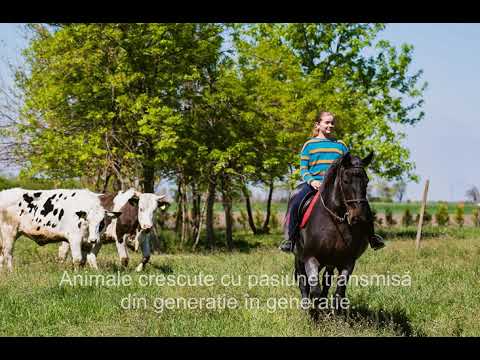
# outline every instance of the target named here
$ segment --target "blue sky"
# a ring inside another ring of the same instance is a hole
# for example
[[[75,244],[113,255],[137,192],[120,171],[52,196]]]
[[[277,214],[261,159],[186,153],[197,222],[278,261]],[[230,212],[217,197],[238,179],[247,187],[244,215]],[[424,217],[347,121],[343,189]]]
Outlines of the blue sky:
[[[425,179],[430,178],[429,200],[439,200],[456,201],[465,199],[465,192],[470,185],[480,186],[480,158],[476,160],[480,141],[480,124],[477,107],[480,103],[480,72],[477,68],[480,64],[480,24],[403,24],[388,24],[386,30],[381,33],[379,37],[386,39],[397,45],[408,43],[414,46],[412,70],[424,69],[423,80],[430,83],[425,93],[425,118],[413,127],[405,127],[404,132],[408,135],[403,144],[411,151],[411,157],[416,165],[416,172],[421,178],[420,184],[408,183],[406,199],[420,199]],[[21,60],[20,50],[25,44],[18,24],[0,24],[0,60],[7,58],[15,63]],[[3,60],[0,64],[0,76],[4,79],[9,79]]]

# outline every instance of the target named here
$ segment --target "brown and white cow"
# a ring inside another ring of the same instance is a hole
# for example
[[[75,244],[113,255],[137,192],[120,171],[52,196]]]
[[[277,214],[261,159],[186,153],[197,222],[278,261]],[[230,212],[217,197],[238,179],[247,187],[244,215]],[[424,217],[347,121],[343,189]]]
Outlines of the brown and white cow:
[[[32,239],[40,245],[44,245],[48,243],[66,241],[71,249],[73,261],[76,268],[88,261],[92,268],[96,268],[95,258],[90,255],[89,250],[100,243],[100,239],[113,218],[118,217],[121,213],[108,211],[102,206],[98,195],[88,190],[81,189],[30,190],[19,188],[0,191],[0,270],[6,261],[8,270],[13,271],[13,249],[15,240],[22,235]]]
[[[122,265],[127,266],[129,261],[127,246],[133,241],[135,250],[140,246],[143,254],[142,262],[136,267],[137,271],[141,271],[149,260],[151,252],[149,237],[153,226],[154,214],[158,207],[164,208],[169,203],[163,200],[165,196],[162,196],[150,193],[142,193],[138,192],[133,189],[126,190],[128,191],[100,195],[103,207],[108,210],[122,213],[119,217],[111,222],[102,238],[102,243],[108,243],[115,242]],[[69,248],[67,244],[62,244],[59,249],[59,257],[61,261],[65,261]],[[92,254],[91,257],[96,257],[100,249],[101,243],[91,249]]]

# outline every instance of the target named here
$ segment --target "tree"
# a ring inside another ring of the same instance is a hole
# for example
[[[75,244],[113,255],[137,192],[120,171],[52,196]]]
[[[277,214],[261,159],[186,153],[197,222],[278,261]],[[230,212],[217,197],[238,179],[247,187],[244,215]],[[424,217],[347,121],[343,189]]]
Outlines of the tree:
[[[458,227],[463,227],[464,221],[464,203],[458,203],[456,207],[455,216],[454,218],[456,223],[460,226]]]
[[[475,186],[473,186],[469,188],[466,193],[467,199],[469,199],[473,202],[475,203],[479,203],[480,201],[480,193],[477,187]]]
[[[301,72],[303,82],[292,81],[296,90],[293,94],[295,100],[288,109],[290,129],[296,129],[289,138],[297,138],[297,144],[302,144],[315,114],[321,108],[327,108],[334,112],[338,120],[338,136],[346,141],[355,153],[366,154],[370,148],[376,155],[372,170],[390,180],[404,175],[411,179],[417,179],[413,172],[413,165],[408,159],[409,151],[400,144],[404,135],[393,130],[392,124],[414,124],[423,118],[424,113],[420,110],[423,104],[423,94],[426,84],[418,84],[423,71],[410,75],[408,70],[412,60],[413,46],[403,45],[399,50],[384,40],[374,41],[379,33],[385,26],[381,24],[253,24],[243,26],[239,37],[254,47],[267,47],[281,49],[286,54],[292,54],[299,67],[290,67]],[[276,40],[266,43],[258,40],[264,38]],[[366,55],[367,49],[373,55]],[[276,58],[278,62],[285,57]],[[288,87],[288,82],[284,80],[284,84]]]
[[[394,195],[396,198],[398,202],[402,202],[404,195],[406,191],[407,183],[402,179],[393,184],[393,189]]]
[[[22,120],[19,135],[29,138],[29,146],[21,149],[29,163],[28,170],[32,173],[42,173],[52,177],[77,177],[83,175],[97,179],[97,189],[106,187],[113,177],[121,188],[133,185],[132,180],[138,177],[145,192],[152,192],[157,169],[161,167],[163,175],[175,172],[175,164],[170,165],[171,154],[182,144],[174,129],[183,124],[183,106],[191,95],[187,83],[200,79],[203,66],[210,63],[210,58],[220,45],[220,28],[213,24],[57,24],[56,26],[32,25],[34,36],[25,53],[27,68],[17,72],[17,84],[23,92],[25,100],[21,115]]]
[[[449,224],[449,220],[448,205],[446,202],[439,202],[436,213],[435,214],[435,218],[438,225],[439,226],[445,226]]]

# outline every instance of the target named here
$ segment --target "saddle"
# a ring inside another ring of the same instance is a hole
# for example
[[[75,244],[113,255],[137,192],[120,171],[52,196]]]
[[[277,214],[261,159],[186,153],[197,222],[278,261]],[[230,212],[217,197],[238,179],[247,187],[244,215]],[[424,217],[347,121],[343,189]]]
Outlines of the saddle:
[[[301,219],[300,226],[300,228],[303,228],[307,223],[309,219],[314,205],[317,201],[319,197],[320,191],[313,191],[309,193],[302,199],[302,200],[299,207],[298,214],[298,219]]]

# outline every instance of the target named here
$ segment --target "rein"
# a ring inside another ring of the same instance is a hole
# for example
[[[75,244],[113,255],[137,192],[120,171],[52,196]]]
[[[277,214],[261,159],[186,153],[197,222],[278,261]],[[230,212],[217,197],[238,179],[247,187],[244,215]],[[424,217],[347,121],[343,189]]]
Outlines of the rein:
[[[365,198],[357,199],[346,199],[343,189],[341,175],[339,175],[340,167],[337,173],[337,178],[339,179],[341,194],[342,194],[342,198],[345,208],[347,209],[343,217],[338,216],[335,212],[328,208],[325,203],[321,192],[320,191],[320,196],[322,204],[327,211],[339,222],[343,222],[348,221],[346,222],[350,225],[349,215],[350,213],[348,209],[348,203],[356,202],[359,203],[363,202],[367,202],[369,201]],[[364,170],[363,167],[357,166],[355,166],[351,168],[358,168]]]

